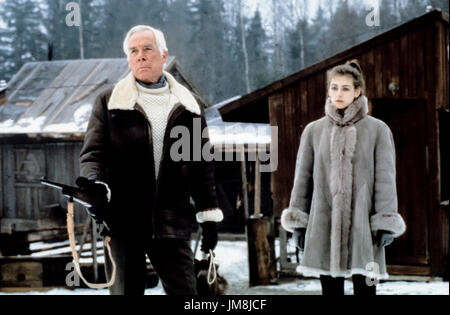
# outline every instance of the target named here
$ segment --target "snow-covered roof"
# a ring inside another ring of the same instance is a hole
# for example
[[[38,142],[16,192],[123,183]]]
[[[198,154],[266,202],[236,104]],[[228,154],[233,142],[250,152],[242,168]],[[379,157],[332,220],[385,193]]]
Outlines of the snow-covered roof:
[[[0,93],[6,90],[7,89],[7,85],[5,81],[4,80],[0,80]]]
[[[80,137],[86,130],[91,110],[96,98],[100,93],[113,86],[129,72],[127,59],[94,59],[39,62],[31,62],[24,65],[8,84],[8,102],[0,107],[0,137],[6,137],[21,134],[45,136],[53,138],[67,138]],[[170,56],[166,65],[166,70],[172,73],[197,95],[201,94],[195,87],[191,86],[191,81],[185,77],[176,61],[175,57]],[[200,101],[204,101],[200,95]],[[206,106],[206,101],[202,104]]]
[[[85,132],[95,99],[103,91],[112,87],[129,72],[128,65],[126,59],[90,59],[84,60],[41,62],[29,62],[13,77],[8,86],[8,102],[0,108],[0,137],[8,137],[12,135],[23,135],[41,137],[76,139],[82,139]],[[218,110],[223,106],[241,97],[236,96],[205,108],[205,114],[209,129],[210,141],[214,146],[233,145],[270,145],[270,126],[263,124],[239,123],[224,122]],[[175,58],[171,57],[168,62],[168,66],[173,64]],[[188,84],[185,78],[181,72],[183,83]]]
[[[215,146],[248,145],[246,146],[256,145],[260,147],[260,149],[264,148],[271,143],[270,125],[266,124],[249,123],[235,122],[224,122],[219,112],[220,108],[237,99],[241,98],[241,96],[236,96],[216,104],[205,110],[205,115],[208,125],[208,131],[211,144]]]
[[[87,126],[87,121],[95,99],[101,92],[115,85],[129,70],[125,59],[89,59],[87,60],[69,60],[45,62],[31,62],[24,65],[8,84],[8,102],[0,108],[0,134],[59,133],[69,133],[84,132]]]
[[[215,146],[246,145],[248,146],[255,145],[259,146],[258,150],[265,149],[271,142],[271,130],[269,125],[264,124],[242,123],[225,122],[220,124],[208,124],[208,130],[211,144]]]

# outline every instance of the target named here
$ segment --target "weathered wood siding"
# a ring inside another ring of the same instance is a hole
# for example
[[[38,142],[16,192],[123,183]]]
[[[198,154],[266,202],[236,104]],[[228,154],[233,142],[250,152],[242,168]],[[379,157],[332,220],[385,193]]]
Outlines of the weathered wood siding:
[[[396,265],[397,270],[405,271],[402,265],[415,265],[415,273],[437,275],[442,271],[443,261],[448,255],[448,206],[441,206],[443,181],[448,183],[448,175],[441,171],[442,167],[447,170],[449,161],[441,159],[440,139],[446,136],[438,134],[440,130],[448,130],[439,125],[438,109],[448,114],[449,107],[448,38],[448,18],[438,19],[429,14],[429,20],[422,19],[350,49],[285,80],[289,84],[268,95],[269,102],[270,122],[272,126],[277,126],[279,135],[278,148],[279,163],[277,171],[273,175],[274,210],[277,216],[288,206],[293,183],[296,157],[302,131],[308,123],[324,116],[324,107],[326,96],[326,71],[334,66],[352,59],[358,59],[365,75],[370,111],[375,117],[384,118],[398,139],[396,143],[397,157],[397,184],[399,188],[399,211],[404,216],[408,226],[407,233],[399,239],[388,250],[388,262]],[[389,87],[394,82],[399,89],[393,92]],[[382,109],[372,113],[374,103]],[[392,116],[402,116],[403,120]],[[410,183],[413,176],[415,183]]]
[[[67,201],[59,191],[44,186],[39,183],[39,179],[44,176],[55,181],[72,185],[79,174],[79,153],[81,149],[82,142],[59,142],[54,143],[20,144],[4,144],[0,146],[1,161],[0,212],[1,232],[7,232],[11,224],[15,224],[17,230],[40,228],[65,224],[65,211],[59,211],[53,206],[58,205],[65,209]],[[84,211],[78,211],[76,221],[80,222],[85,216]]]

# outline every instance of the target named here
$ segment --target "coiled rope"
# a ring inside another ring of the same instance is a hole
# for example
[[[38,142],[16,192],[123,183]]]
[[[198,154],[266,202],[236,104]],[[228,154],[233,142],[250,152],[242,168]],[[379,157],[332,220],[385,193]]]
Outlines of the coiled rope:
[[[209,265],[207,279],[208,284],[211,285],[215,282],[217,277],[217,273],[215,261],[215,256],[213,250],[210,250],[209,253],[210,260]],[[213,274],[213,277],[211,281],[211,274]]]
[[[102,283],[96,284],[97,283],[92,283],[86,280],[83,275],[79,263],[79,256],[76,247],[74,228],[74,203],[69,200],[67,208],[67,228],[71,250],[74,261],[75,269],[80,277],[83,281],[89,288],[96,289],[103,289],[111,287],[114,284],[116,276],[116,264],[112,256],[110,245],[110,236],[105,237],[104,242],[105,246],[107,249],[112,266],[112,273],[110,281],[106,283]]]

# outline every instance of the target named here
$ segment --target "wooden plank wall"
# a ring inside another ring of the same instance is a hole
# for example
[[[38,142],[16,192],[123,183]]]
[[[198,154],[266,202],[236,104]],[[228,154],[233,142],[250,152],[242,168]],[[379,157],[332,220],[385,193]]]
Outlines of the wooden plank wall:
[[[448,158],[449,154],[449,144],[448,139],[450,138],[449,125],[450,119],[448,118],[450,109],[449,102],[449,92],[450,88],[449,75],[449,28],[447,23],[447,26],[441,26],[442,35],[440,45],[444,50],[440,50],[441,54],[441,63],[439,67],[444,70],[443,77],[445,83],[444,86],[444,92],[442,98],[442,104],[443,108],[446,112],[446,123],[445,127],[439,129],[446,135],[442,135],[442,143],[446,143],[446,158],[441,158],[441,163],[446,163],[446,168],[443,170],[447,172],[447,180],[445,184],[440,186],[447,191],[443,196],[441,192],[441,201],[448,201],[450,193],[449,180],[449,167],[450,162]],[[439,221],[448,223],[441,225],[442,229],[440,233],[441,237],[441,242],[442,261],[445,263],[444,268],[447,268],[446,274],[448,279],[449,255],[450,248],[449,245],[450,234],[449,229],[450,205],[447,203],[446,205],[442,204],[440,208],[440,216]]]
[[[422,99],[373,99],[373,115],[387,123],[393,133],[396,150],[396,157],[398,210],[407,224],[407,232],[386,249],[386,255],[389,264],[415,264],[424,265],[429,264],[429,225],[427,187],[428,175],[426,165],[426,157],[427,135],[426,129],[427,117],[426,113],[427,107],[426,101]]]
[[[4,195],[4,190],[3,185],[4,187],[3,180],[3,165],[4,161],[3,154],[3,147],[4,146],[0,145],[0,218],[4,217],[3,216],[3,202],[4,198],[3,193]]]
[[[44,228],[46,227],[65,224],[65,215],[63,211],[59,212],[48,206],[55,205],[65,206],[68,201],[56,190],[42,186],[39,182],[40,177],[45,175],[50,179],[60,182],[73,185],[79,173],[79,153],[81,149],[81,142],[18,144],[1,144],[2,169],[1,174],[2,192],[0,200],[2,228],[3,233],[9,223],[16,223],[16,229]],[[76,222],[80,223],[86,218],[84,211],[77,211]]]
[[[417,28],[418,29],[396,37],[391,40],[343,60],[336,61],[330,68],[353,58],[357,59],[360,63],[365,76],[367,91],[367,96],[370,100],[376,98],[403,99],[429,99],[429,94],[427,90],[431,88],[430,83],[436,80],[428,80],[434,77],[432,67],[436,65],[428,55],[434,47],[433,36],[429,36],[433,30]],[[286,156],[280,163],[280,169],[274,175],[276,183],[279,177],[281,183],[286,184],[281,178],[288,178],[291,183],[293,169],[292,165],[295,161],[295,154],[298,148],[301,132],[308,123],[323,116],[326,93],[326,69],[313,74],[284,88],[269,97],[269,105],[271,117],[271,125],[278,126],[280,139],[279,148],[279,156]],[[399,89],[394,95],[388,88],[391,82],[396,83]],[[291,188],[291,184],[283,188],[281,199],[286,201],[287,187]],[[280,209],[275,208],[276,213],[280,214]],[[285,201],[282,207],[287,206]]]
[[[428,209],[411,209],[412,214],[416,211],[427,211],[430,226],[428,239],[430,259],[429,271],[434,275],[440,274],[443,260],[448,256],[448,225],[448,208],[439,212],[440,165],[439,154],[439,142],[437,108],[448,109],[449,89],[448,66],[448,23],[437,21],[433,23],[421,24],[405,32],[396,34],[387,41],[380,43],[365,50],[346,55],[346,59],[327,61],[328,69],[351,59],[358,59],[365,75],[370,112],[373,99],[395,100],[400,100],[423,100],[427,106],[424,130],[427,141],[429,166],[427,183],[428,197]],[[302,131],[308,123],[323,116],[326,91],[326,69],[323,69],[287,86],[273,94],[269,98],[270,124],[279,128],[279,168],[273,175],[274,203],[274,214],[279,217],[283,209],[288,206],[294,177],[296,156]],[[388,88],[392,82],[397,84],[399,90],[394,93]],[[416,128],[412,120],[407,127]],[[445,242],[442,238],[442,234],[447,235]],[[443,223],[442,218],[447,218]]]
[[[430,81],[429,101],[435,103],[435,111],[430,110],[430,114],[432,114],[430,132],[432,138],[430,147],[433,149],[432,154],[436,154],[436,163],[430,164],[430,226],[435,228],[430,229],[431,272],[434,274],[441,274],[446,266],[448,269],[448,259],[449,249],[448,245],[449,233],[448,225],[449,215],[449,206],[440,203],[445,200],[442,197],[442,187],[441,168],[448,169],[449,161],[441,158],[440,137],[448,138],[448,135],[441,135],[439,131],[445,131],[444,127],[440,126],[439,111],[446,110],[448,114],[449,104],[449,85],[448,70],[449,66],[448,51],[449,38],[448,31],[448,22],[446,25],[441,21],[437,21],[429,27],[429,34],[434,43],[434,51],[430,51],[430,60],[434,65],[434,73],[436,78],[434,87]]]

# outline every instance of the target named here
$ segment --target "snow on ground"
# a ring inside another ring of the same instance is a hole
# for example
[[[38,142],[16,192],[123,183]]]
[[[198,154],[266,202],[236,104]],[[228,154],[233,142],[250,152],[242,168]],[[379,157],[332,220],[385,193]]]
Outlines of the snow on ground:
[[[227,294],[232,295],[321,295],[321,288],[319,280],[315,280],[295,279],[287,281],[282,279],[279,285],[264,286],[260,286],[249,288],[248,283],[247,247],[245,241],[220,241],[216,249],[216,260],[220,266],[218,272],[226,278],[229,283]],[[449,282],[438,281],[434,282],[387,281],[379,284],[377,290],[377,295],[449,295]],[[65,289],[55,289],[45,292],[7,293],[0,292],[0,295],[13,294],[42,295],[107,295],[109,290],[100,290],[78,289],[71,290]],[[163,295],[164,292],[160,282],[157,287],[146,290],[145,295]],[[353,294],[352,281],[345,281],[345,292],[350,295]],[[197,259],[201,255],[197,252]]]

